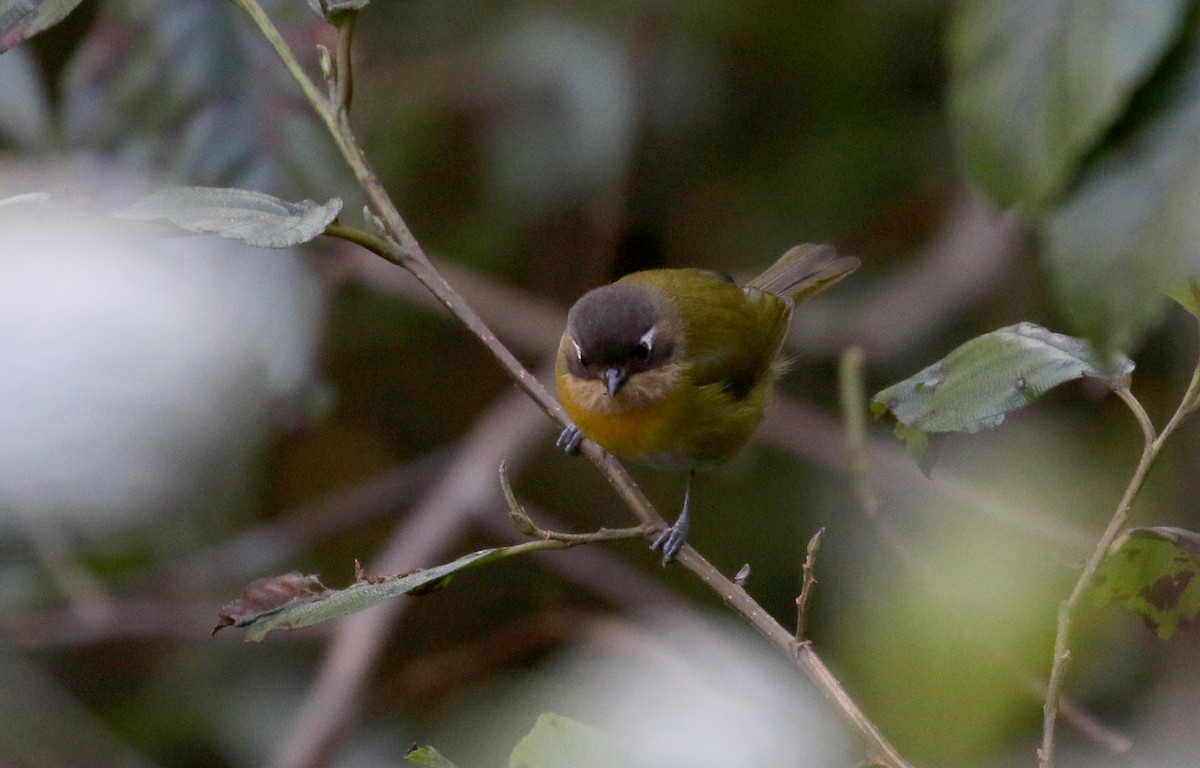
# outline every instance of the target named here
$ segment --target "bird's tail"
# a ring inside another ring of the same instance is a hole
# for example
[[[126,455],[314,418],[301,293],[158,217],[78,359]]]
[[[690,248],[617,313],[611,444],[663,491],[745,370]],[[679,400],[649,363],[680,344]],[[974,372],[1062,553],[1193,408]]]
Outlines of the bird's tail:
[[[834,284],[858,268],[861,262],[855,257],[839,256],[834,248],[827,244],[803,244],[792,247],[773,264],[744,286],[789,299],[796,304]]]

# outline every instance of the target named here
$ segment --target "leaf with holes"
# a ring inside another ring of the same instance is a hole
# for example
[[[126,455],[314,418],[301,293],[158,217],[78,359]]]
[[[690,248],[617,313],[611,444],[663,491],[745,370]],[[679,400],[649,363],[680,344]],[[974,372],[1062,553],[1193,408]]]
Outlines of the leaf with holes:
[[[1094,583],[1094,599],[1099,604],[1117,603],[1141,616],[1149,627],[1162,639],[1169,639],[1178,627],[1195,623],[1200,612],[1200,534],[1184,529],[1170,527],[1132,528],[1115,542],[1100,567]]]
[[[1104,380],[1112,389],[1126,387],[1134,364],[1121,354],[1102,360],[1085,340],[1058,334],[1031,323],[1021,323],[988,333],[966,342],[939,361],[907,379],[882,390],[872,398],[871,409],[877,417],[890,412],[897,420],[897,435],[911,445],[924,449],[920,436],[931,433],[974,432],[998,426],[1009,412],[1027,405],[1055,386],[1086,376]]]

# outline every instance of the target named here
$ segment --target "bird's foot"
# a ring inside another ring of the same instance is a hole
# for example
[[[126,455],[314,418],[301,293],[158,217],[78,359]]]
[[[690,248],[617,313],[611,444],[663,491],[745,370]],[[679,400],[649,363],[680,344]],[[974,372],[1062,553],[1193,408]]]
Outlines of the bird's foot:
[[[556,446],[565,452],[570,455],[578,455],[580,451],[582,441],[584,437],[582,433],[577,426],[571,424],[562,430],[556,442]]]
[[[651,550],[662,550],[662,566],[665,567],[671,563],[685,542],[689,528],[689,522],[686,505],[674,524],[664,529],[651,544]]]

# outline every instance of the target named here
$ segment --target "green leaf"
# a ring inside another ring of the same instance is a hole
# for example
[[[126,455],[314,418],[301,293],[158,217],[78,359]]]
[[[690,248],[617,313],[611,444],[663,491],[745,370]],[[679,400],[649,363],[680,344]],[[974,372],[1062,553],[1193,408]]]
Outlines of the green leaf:
[[[307,200],[292,203],[262,193],[240,189],[197,187],[178,187],[159,191],[139,200],[117,215],[138,220],[165,220],[187,231],[202,234],[216,234],[260,247],[283,248],[309,241],[320,235],[339,213],[343,202],[335,197],[322,205]]]
[[[280,600],[259,602],[250,593],[265,586],[272,588],[281,580],[289,580],[289,585],[302,578],[297,574],[261,580],[249,586],[247,593],[223,608],[215,632],[229,625],[246,629],[246,641],[259,641],[273,630],[302,628],[360,611],[401,595],[424,592],[439,586],[459,572],[508,555],[520,550],[518,546],[487,549],[465,555],[449,563],[405,574],[373,578],[360,578],[354,585],[340,590],[315,589],[286,593]],[[246,610],[247,600],[252,607]]]
[[[56,24],[64,18],[79,4],[81,0],[0,0],[0,53]]]
[[[344,189],[353,179],[329,135],[305,99],[296,97],[296,85],[285,67],[264,54],[263,38],[250,32],[246,17],[227,2],[196,2],[183,5],[154,2],[91,3],[100,9],[101,26],[81,39],[55,88],[54,127],[44,138],[46,145],[101,147],[113,164],[160,178],[205,180],[207,185],[256,189]],[[284,36],[301,35],[310,21],[301,14],[282,14]],[[14,105],[4,103],[5,120]],[[264,119],[264,104],[270,104],[269,118]]]
[[[1064,190],[1085,157],[1124,111],[1133,91],[1146,80],[1179,33],[1189,5],[1185,0],[1114,0],[1100,4],[1085,0],[974,0],[959,4],[949,34],[952,75],[949,94],[951,111],[960,139],[960,148],[969,172],[1002,205],[1020,203],[1032,211],[1043,207]]]
[[[1174,286],[1166,291],[1168,296],[1196,318],[1200,320],[1200,281],[1193,280],[1183,284]]]
[[[457,768],[454,764],[441,755],[437,750],[430,746],[423,746],[419,747],[414,745],[405,756],[407,761],[411,764],[425,768]]]
[[[948,432],[973,432],[998,426],[1009,412],[1027,405],[1055,386],[1085,376],[1100,378],[1113,388],[1125,387],[1134,363],[1120,354],[1105,360],[1099,358],[1085,340],[1054,333],[1032,323],[1020,323],[975,338],[958,347],[943,359],[905,380],[880,391],[872,399],[872,409],[877,415],[888,411],[905,427],[925,433]],[[912,445],[913,435],[906,431],[898,434]]]
[[[1184,529],[1170,527],[1133,528],[1116,541],[1098,570],[1094,585],[1094,599],[1099,604],[1117,603],[1143,617],[1147,624],[1161,639],[1168,640],[1180,625],[1194,622],[1200,610],[1200,543],[1200,534]]]
[[[1162,295],[1176,285],[1200,276],[1200,119],[1200,47],[1193,41],[1191,49],[1156,93],[1156,109],[1149,111],[1134,131],[1098,155],[1057,211],[1045,220],[1042,229],[1053,282],[1075,333],[1091,338],[1100,348],[1128,349],[1160,319],[1167,305]]]
[[[516,746],[511,753],[509,763],[510,768],[607,768],[632,765],[631,761],[623,757],[621,745],[615,738],[601,730],[554,713],[545,713],[540,715],[533,728]]]

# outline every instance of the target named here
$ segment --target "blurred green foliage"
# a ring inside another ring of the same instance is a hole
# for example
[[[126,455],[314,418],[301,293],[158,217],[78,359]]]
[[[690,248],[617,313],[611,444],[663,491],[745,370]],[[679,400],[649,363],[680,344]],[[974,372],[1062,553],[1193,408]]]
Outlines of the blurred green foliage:
[[[964,307],[912,332],[903,349],[870,375],[872,391],[943,356],[958,343],[1000,326],[1030,319],[1128,353],[1139,363],[1133,385],[1155,418],[1170,411],[1195,351],[1195,325],[1165,311],[1159,295],[1198,267],[1196,11],[1186,2],[1088,4],[1063,0],[729,2],[412,0],[369,5],[356,32],[354,125],[371,162],[429,253],[563,307],[585,290],[635,268],[689,264],[749,275],[797,241],[832,241],[865,265],[827,304],[838,341],[869,344],[871,323],[907,329],[911,316],[859,317],[872,296],[900,295],[908,307],[938,304],[952,276],[981,270],[970,251],[954,255],[925,283],[908,282],[971,188],[1020,209],[1027,235]],[[829,350],[800,358],[785,395],[819,404],[806,419],[776,423],[809,439],[802,458],[768,425],[772,445],[698,480],[692,542],[729,573],[751,561],[749,588],[785,624],[791,623],[805,541],[825,525],[809,635],[904,753],[919,765],[996,765],[1032,754],[1041,702],[1029,687],[1048,670],[1054,607],[1107,514],[1112,487],[1136,455],[1137,435],[1123,410],[1095,402],[1088,387],[1066,388],[1006,423],[1004,434],[952,439],[931,482],[885,463],[876,467],[884,520],[866,518],[847,489],[838,448]],[[64,23],[0,56],[0,161],[22,170],[1,182],[5,195],[54,187],[48,168],[63,155],[85,156],[84,173],[102,177],[113,167],[166,184],[238,186],[293,200],[342,198],[351,221],[362,202],[332,146],[266,45],[230,2],[106,0],[84,4]],[[24,538],[0,543],[7,642],[43,665],[99,732],[113,732],[136,756],[106,758],[95,765],[232,766],[267,764],[288,736],[325,645],[315,631],[248,648],[206,639],[217,607],[257,574],[221,566],[188,580],[134,535],[95,554],[77,542],[81,563],[104,563],[105,588],[118,606],[155,598],[180,610],[138,622],[81,624]],[[302,516],[308,505],[459,444],[510,385],[469,334],[385,284],[337,272],[346,254],[323,245],[312,249],[329,274],[329,305],[320,366],[335,401],[323,420],[280,433],[238,506],[218,512],[194,552],[207,553],[262,525],[287,543],[277,570],[321,571],[339,587],[351,578],[351,558],[370,559],[411,505],[403,502],[349,523]],[[384,649],[337,764],[395,765],[406,742],[436,743],[472,697],[492,698],[575,636],[540,615],[610,615],[618,601],[560,577],[549,561],[536,560],[470,578],[415,603]],[[1105,699],[1143,703],[1142,718],[1115,724],[1157,744],[1195,743],[1145,724],[1193,699],[1157,697],[1162,681],[1195,668],[1196,658],[1102,624],[1080,639],[1093,657],[1071,696],[1104,712]],[[616,499],[584,463],[554,454],[549,426],[544,447],[515,472],[518,495],[574,528],[626,524]],[[1147,490],[1148,520],[1197,527],[1196,431],[1185,429]],[[300,2],[266,4],[316,77],[315,43],[332,46],[333,34]],[[712,605],[712,598],[677,569],[664,573],[635,545],[608,548],[636,576]],[[678,507],[683,477],[638,471],[661,510]],[[496,543],[494,530],[478,524],[446,544],[451,557]],[[33,767],[37,755],[0,724],[0,759]],[[422,465],[413,485],[426,489],[435,474]],[[60,703],[37,710],[52,720]]]

